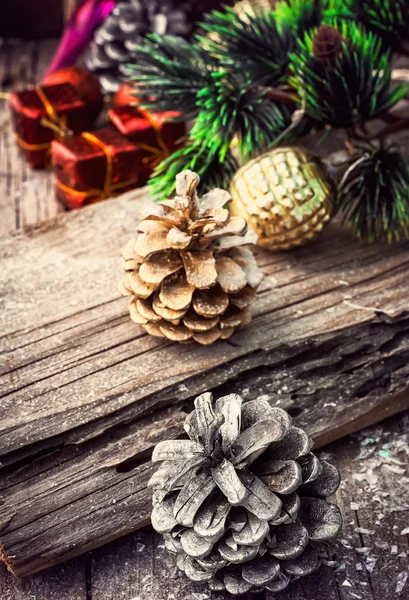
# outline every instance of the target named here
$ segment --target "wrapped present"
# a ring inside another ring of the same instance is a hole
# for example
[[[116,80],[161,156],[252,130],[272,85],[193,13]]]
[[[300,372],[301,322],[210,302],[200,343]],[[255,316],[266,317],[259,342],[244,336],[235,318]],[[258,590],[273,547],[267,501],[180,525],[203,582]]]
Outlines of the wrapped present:
[[[23,153],[29,165],[34,168],[42,168],[50,166],[50,147],[52,139],[61,139],[73,133],[78,133],[90,128],[92,121],[92,116],[89,112],[85,103],[69,83],[63,83],[57,85],[32,87],[18,92],[11,92],[9,102],[10,104],[15,138]]]
[[[104,102],[98,78],[92,73],[86,69],[76,66],[61,68],[43,79],[42,85],[49,85],[63,83],[69,83],[77,92],[79,96],[87,105],[92,120],[95,120],[102,110]]]
[[[106,127],[97,131],[91,132],[84,132],[80,135],[71,136],[63,140],[52,142],[52,162],[55,170],[57,199],[68,208],[73,209],[114,196],[131,189],[140,184],[138,173],[138,166],[140,162],[140,152],[135,145],[111,127]]]
[[[171,111],[158,114],[153,114],[139,107],[133,106],[112,107],[108,112],[109,118],[120,133],[130,139],[141,151],[140,177],[146,182],[153,169],[176,149],[185,133],[185,126],[184,122],[170,121],[179,114]]]

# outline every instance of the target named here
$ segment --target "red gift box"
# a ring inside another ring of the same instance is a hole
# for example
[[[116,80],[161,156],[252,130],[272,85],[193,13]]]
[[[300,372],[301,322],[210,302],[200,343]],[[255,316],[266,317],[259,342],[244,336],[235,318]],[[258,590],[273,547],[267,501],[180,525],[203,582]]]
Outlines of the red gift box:
[[[14,135],[29,165],[34,168],[43,168],[50,165],[50,146],[52,140],[61,138],[72,133],[78,133],[90,128],[92,116],[89,112],[85,103],[80,98],[72,86],[67,83],[55,85],[34,87],[17,92],[11,93],[9,100],[14,128]]]
[[[153,114],[139,107],[133,106],[124,106],[110,109],[107,114],[120,133],[130,139],[141,151],[141,174],[144,178],[144,184],[154,168],[180,146],[180,140],[185,134],[185,123],[168,120],[180,115],[175,112],[168,112]]]
[[[138,165],[140,161],[140,152],[133,143],[110,127],[107,127],[93,132],[87,132],[58,141],[52,141],[52,160],[55,171],[57,198],[68,208],[75,209],[94,202],[117,195],[133,188],[140,184],[138,173]]]

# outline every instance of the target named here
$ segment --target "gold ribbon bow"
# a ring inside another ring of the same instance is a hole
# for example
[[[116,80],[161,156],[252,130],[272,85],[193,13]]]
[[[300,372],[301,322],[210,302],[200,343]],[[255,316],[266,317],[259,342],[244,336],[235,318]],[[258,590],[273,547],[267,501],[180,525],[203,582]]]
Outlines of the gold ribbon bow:
[[[91,188],[86,191],[79,191],[64,184],[58,180],[56,182],[57,187],[75,197],[84,199],[95,196],[95,202],[117,195],[121,189],[137,182],[137,176],[131,178],[125,181],[114,184],[112,182],[113,170],[113,158],[110,149],[99,139],[95,135],[88,132],[81,133],[81,135],[90,142],[99,147],[104,152],[106,160],[106,169],[104,185],[103,189]]]
[[[157,143],[157,147],[152,146],[144,143],[136,143],[135,145],[139,148],[146,151],[150,154],[142,159],[142,163],[152,169],[159,165],[165,159],[170,156],[170,152],[162,137],[161,129],[154,117],[146,110],[140,107],[137,108],[140,112],[153,128]]]

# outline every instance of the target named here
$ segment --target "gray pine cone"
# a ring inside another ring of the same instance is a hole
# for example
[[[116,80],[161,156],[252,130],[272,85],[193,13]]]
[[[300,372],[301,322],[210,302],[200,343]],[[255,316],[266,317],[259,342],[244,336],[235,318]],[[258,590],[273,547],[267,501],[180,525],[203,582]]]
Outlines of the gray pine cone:
[[[331,557],[331,545],[343,526],[339,507],[325,500],[339,487],[340,478],[338,470],[327,462],[319,460],[311,451],[312,441],[302,429],[292,426],[291,417],[283,410],[261,399],[243,403],[240,396],[231,394],[213,402],[212,393],[205,393],[195,399],[195,410],[186,418],[185,429],[190,439],[160,442],[154,449],[152,461],[162,463],[148,484],[153,488],[152,525],[157,532],[163,534],[166,548],[177,557],[177,566],[194,582],[208,582],[210,589],[237,594],[266,589],[273,592],[281,591],[293,580],[313,572],[319,567],[323,558]]]
[[[192,14],[193,2],[177,2],[173,0],[119,0],[113,11],[96,31],[92,42],[85,58],[86,67],[97,74],[104,92],[108,94],[116,92],[123,78],[122,65],[132,61],[132,54],[135,46],[143,43],[144,36],[149,33],[166,34],[187,37],[191,34],[195,15]]]

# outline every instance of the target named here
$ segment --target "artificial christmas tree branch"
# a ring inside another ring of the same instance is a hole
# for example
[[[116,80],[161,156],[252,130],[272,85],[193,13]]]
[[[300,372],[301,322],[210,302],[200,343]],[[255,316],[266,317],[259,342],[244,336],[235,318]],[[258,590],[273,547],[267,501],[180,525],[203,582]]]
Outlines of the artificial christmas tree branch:
[[[408,86],[393,77],[392,60],[406,44],[409,27],[409,11],[404,1],[374,0],[379,14],[372,8],[370,2],[358,3],[353,0],[323,0],[319,2],[289,0],[276,4],[275,9],[259,10],[226,8],[222,11],[215,11],[206,17],[199,33],[176,60],[169,61],[168,49],[171,39],[154,37],[138,50],[137,61],[127,70],[135,84],[135,93],[146,108],[173,110],[186,106],[186,116],[196,118],[185,150],[173,155],[166,161],[166,168],[159,167],[151,180],[152,193],[160,198],[173,193],[172,177],[167,177],[166,169],[192,168],[198,171],[202,179],[201,191],[207,191],[208,172],[217,164],[217,173],[224,185],[228,185],[230,174],[224,166],[228,148],[236,139],[241,163],[279,144],[294,144],[305,134],[314,130],[344,129],[351,140],[362,142],[369,147],[376,142],[380,148],[388,149],[390,135],[407,126],[406,118],[398,121],[388,114],[407,93]],[[389,239],[396,237],[409,220],[409,199],[406,211],[400,214],[399,221],[389,223],[391,231],[379,229],[380,238]],[[387,121],[389,126],[376,133],[372,131],[372,122],[378,118]],[[200,73],[193,87],[188,85],[192,72]],[[393,197],[380,197],[379,202],[394,202]],[[351,157],[351,161],[359,159],[361,148]]]

